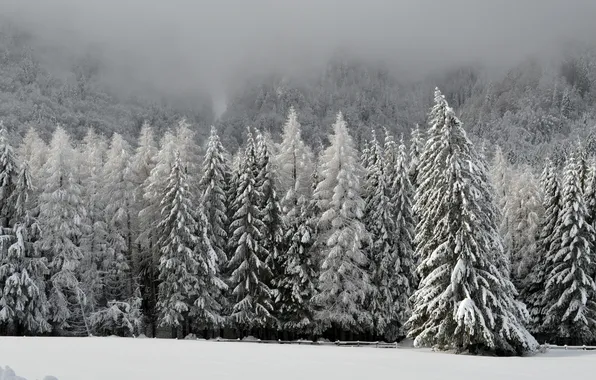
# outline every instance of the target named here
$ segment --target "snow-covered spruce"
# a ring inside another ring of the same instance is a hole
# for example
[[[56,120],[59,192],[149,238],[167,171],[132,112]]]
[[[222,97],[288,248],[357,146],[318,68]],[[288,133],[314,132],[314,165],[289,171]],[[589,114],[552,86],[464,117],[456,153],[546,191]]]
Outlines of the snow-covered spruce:
[[[33,189],[27,163],[23,162],[20,166],[19,174],[15,182],[15,188],[10,200],[14,208],[14,223],[8,234],[0,237],[4,253],[0,257],[0,325],[7,326],[18,335],[25,333],[42,333],[50,331],[52,326],[48,323],[49,311],[46,295],[46,284],[44,276],[47,271],[47,260],[41,256],[39,251],[34,244],[35,240],[39,235],[39,228],[32,214],[36,205],[31,198]],[[5,251],[4,245],[9,245]]]
[[[160,234],[157,246],[160,247],[159,274],[158,308],[160,325],[176,328],[185,327],[192,324],[200,328],[219,325],[222,321],[219,304],[216,299],[215,290],[226,287],[217,275],[217,257],[205,232],[206,218],[201,208],[194,203],[190,185],[180,155],[176,152],[174,161],[161,203],[161,217],[157,228]]]
[[[83,254],[80,244],[83,236],[88,229],[86,223],[86,211],[81,195],[82,189],[77,177],[78,154],[72,146],[68,136],[63,128],[57,127],[53,135],[48,154],[48,158],[42,169],[42,180],[43,190],[39,198],[39,223],[42,235],[36,242],[38,248],[48,260],[50,272],[49,297],[51,321],[59,331],[69,330],[76,334],[89,334],[90,330],[87,319],[86,296],[80,280],[80,264]]]
[[[257,158],[256,164],[258,169],[255,186],[257,191],[260,196],[259,203],[259,207],[264,228],[260,230],[260,241],[259,243],[267,254],[267,264],[273,274],[267,283],[273,292],[271,297],[276,298],[277,287],[283,276],[283,260],[281,256],[285,248],[283,245],[283,234],[285,229],[280,202],[277,190],[277,182],[275,176],[275,170],[272,156],[270,150],[270,143],[264,134],[259,132],[257,136],[257,142],[256,146]]]
[[[286,228],[283,238],[283,252],[280,257],[279,264],[283,272],[277,284],[275,304],[277,312],[277,317],[283,329],[293,333],[306,334],[312,332],[313,327],[311,299],[314,294],[316,271],[311,249],[315,238],[310,205],[312,188],[311,184],[313,171],[312,152],[304,143],[301,136],[301,129],[295,110],[291,108],[282,133],[282,138],[276,159],[280,188],[284,193],[281,203],[283,211],[284,224]]]
[[[319,221],[322,260],[318,282],[317,294],[312,298],[317,308],[315,315],[320,329],[334,328],[357,332],[372,328],[373,323],[372,316],[366,305],[366,297],[370,292],[371,287],[370,278],[366,270],[368,262],[363,245],[370,242],[370,237],[363,223],[365,203],[361,196],[360,191],[363,169],[342,114],[339,113],[333,127],[334,132],[330,139],[331,144],[321,156],[320,181],[315,191],[315,197],[318,201],[321,214]]]
[[[539,225],[544,213],[540,191],[537,181],[529,167],[520,168],[515,180],[507,186],[507,194],[503,203],[503,220],[501,228],[505,250],[509,253],[510,271],[510,277],[516,287],[520,291],[526,287],[529,273],[536,263],[537,259],[537,234]]]
[[[421,261],[417,271],[421,278],[419,289],[414,294],[413,314],[408,323],[410,337],[414,338],[416,346],[432,346],[441,349],[475,352],[486,350],[507,354],[517,354],[536,349],[537,343],[524,327],[526,314],[525,307],[514,299],[515,289],[505,273],[498,269],[497,263],[503,254],[502,242],[497,230],[494,200],[485,165],[479,157],[455,115],[438,88],[435,92],[435,103],[430,114],[430,129],[419,167],[419,186],[416,193],[416,210],[420,217],[416,230],[416,253]]]
[[[529,273],[524,288],[520,290],[521,296],[527,307],[530,317],[528,327],[530,331],[538,337],[543,337],[542,326],[546,315],[545,304],[545,295],[546,273],[550,271],[551,266],[547,263],[547,258],[554,256],[551,252],[558,252],[560,244],[556,237],[555,230],[555,226],[558,220],[561,207],[561,200],[560,185],[557,173],[557,169],[551,160],[548,159],[541,175],[540,181],[543,194],[543,199],[542,204],[545,211],[537,230],[536,253],[536,260]]]
[[[545,316],[543,327],[544,332],[557,342],[579,344],[585,344],[594,340],[596,328],[596,285],[593,279],[595,258],[594,249],[595,232],[593,228],[586,220],[588,213],[582,189],[583,154],[577,150],[570,156],[566,165],[562,191],[561,210],[554,228],[554,233],[559,243],[558,251],[549,250],[547,258],[548,271],[546,275],[545,306]]]
[[[424,148],[425,141],[425,137],[422,132],[418,123],[415,127],[411,132],[410,142],[409,161],[409,171],[410,181],[413,186],[416,187],[418,186],[418,175],[420,160],[421,155]]]
[[[266,227],[262,219],[263,213],[260,207],[262,196],[257,187],[257,179],[259,172],[256,147],[252,134],[249,129],[244,154],[238,168],[239,173],[235,187],[236,194],[233,206],[234,214],[230,225],[232,253],[229,264],[231,275],[230,282],[232,290],[233,304],[230,318],[232,323],[240,330],[246,330],[271,326],[274,320],[272,315],[273,307],[272,293],[268,284],[272,276],[272,272],[267,263],[268,253],[261,243],[262,232]]]

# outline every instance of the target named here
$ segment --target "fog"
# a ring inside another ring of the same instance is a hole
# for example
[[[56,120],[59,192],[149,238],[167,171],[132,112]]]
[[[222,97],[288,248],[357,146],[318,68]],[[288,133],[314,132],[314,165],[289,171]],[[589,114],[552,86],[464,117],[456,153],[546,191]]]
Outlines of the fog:
[[[152,84],[175,91],[188,89],[199,84],[217,92],[238,78],[271,70],[294,71],[306,70],[323,62],[337,49],[344,49],[355,55],[385,62],[389,67],[416,75],[466,61],[478,61],[497,66],[518,60],[529,54],[548,53],[571,41],[587,41],[596,35],[596,0],[262,0],[0,0],[0,15],[41,36],[48,46],[60,46],[66,51],[86,49],[91,46],[102,50],[104,58],[118,71],[132,73]]]

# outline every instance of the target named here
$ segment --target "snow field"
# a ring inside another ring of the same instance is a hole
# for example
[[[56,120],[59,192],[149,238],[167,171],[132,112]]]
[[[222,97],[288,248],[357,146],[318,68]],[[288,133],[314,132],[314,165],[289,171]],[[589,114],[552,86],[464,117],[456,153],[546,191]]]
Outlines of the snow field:
[[[555,350],[529,357],[482,357],[432,352],[428,350],[404,348],[384,349],[361,347],[339,347],[238,343],[226,343],[211,341],[113,338],[0,338],[0,366],[10,366],[18,375],[30,380],[39,380],[50,374],[61,380],[181,380],[214,379],[273,380],[336,379],[381,380],[395,378],[418,380],[463,380],[467,379],[498,380],[532,380],[589,379],[596,369],[596,351],[575,351]]]

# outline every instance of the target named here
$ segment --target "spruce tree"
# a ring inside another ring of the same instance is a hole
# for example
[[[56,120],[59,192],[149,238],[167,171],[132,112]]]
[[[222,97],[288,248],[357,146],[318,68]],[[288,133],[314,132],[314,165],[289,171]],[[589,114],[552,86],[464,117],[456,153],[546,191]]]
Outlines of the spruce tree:
[[[230,179],[230,169],[228,161],[227,153],[221,143],[216,130],[213,126],[208,142],[207,149],[203,162],[203,174],[199,186],[201,194],[201,200],[207,216],[208,225],[207,229],[210,237],[211,245],[217,254],[220,266],[227,265],[227,260],[226,248],[228,236],[227,234],[228,216],[227,201],[226,192],[229,186],[228,182]]]
[[[543,194],[543,203],[544,214],[540,221],[540,224],[536,233],[536,261],[531,269],[524,287],[521,291],[521,297],[526,304],[530,317],[528,327],[531,332],[537,336],[543,336],[542,326],[546,315],[545,304],[545,297],[546,275],[550,270],[550,266],[547,261],[547,258],[553,256],[552,252],[558,252],[560,244],[555,235],[555,227],[559,218],[561,206],[561,197],[560,186],[557,174],[557,168],[550,159],[547,159],[540,181]]]
[[[157,291],[156,286],[157,273],[153,258],[154,242],[148,229],[147,233],[143,234],[143,229],[150,225],[150,220],[140,218],[142,210],[150,209],[149,200],[144,197],[145,187],[154,167],[158,149],[156,145],[153,129],[146,121],[142,126],[138,141],[137,147],[131,161],[131,172],[134,191],[134,199],[132,215],[132,228],[134,235],[134,273],[139,284],[139,290],[142,300],[143,312],[152,328],[155,329],[156,323],[154,313],[154,309]],[[154,330],[151,335],[156,335]]]
[[[129,144],[124,140],[120,134],[116,133],[112,137],[109,148],[106,153],[106,161],[101,174],[101,203],[105,206],[104,213],[106,232],[106,254],[102,268],[106,275],[105,293],[108,300],[123,301],[132,296],[137,285],[133,278],[133,265],[132,248],[133,242],[132,217],[134,198],[134,184],[131,171],[131,149]]]
[[[270,326],[273,321],[272,310],[272,293],[268,283],[273,275],[267,261],[269,254],[262,244],[262,237],[267,228],[263,220],[264,215],[261,205],[263,195],[260,191],[263,186],[257,187],[257,178],[260,173],[256,146],[250,130],[247,137],[245,152],[239,168],[239,175],[237,180],[235,201],[233,206],[234,214],[230,225],[232,253],[229,264],[231,273],[230,281],[233,299],[232,313],[230,317],[233,324],[241,330],[249,330],[253,328],[261,328]]]
[[[416,124],[415,128],[411,132],[409,158],[409,169],[410,181],[412,185],[416,188],[418,185],[418,174],[419,170],[420,160],[425,144],[424,140],[425,136],[421,130],[419,124]]]
[[[14,209],[14,205],[11,200],[16,187],[16,182],[18,175],[18,168],[17,159],[12,146],[9,141],[7,130],[0,121],[0,228],[8,228],[12,226],[15,211]]]
[[[542,204],[541,195],[535,178],[529,167],[520,169],[516,176],[516,181],[510,184],[503,203],[504,207],[502,229],[506,248],[510,255],[510,277],[517,289],[521,291],[527,284],[528,274],[537,261],[537,233],[544,210]]]
[[[214,288],[224,286],[217,276],[217,257],[205,232],[205,216],[198,213],[192,199],[191,189],[185,169],[177,152],[175,158],[161,204],[161,217],[157,228],[162,232],[157,244],[160,248],[159,271],[159,283],[158,305],[160,325],[176,328],[188,324],[191,317],[194,323],[202,327],[221,323],[220,307],[212,292]]]
[[[258,133],[256,149],[257,151],[257,163],[258,172],[256,178],[256,186],[257,190],[260,195],[259,206],[265,228],[261,230],[260,243],[267,255],[267,263],[272,272],[272,276],[270,280],[269,285],[273,293],[273,298],[276,298],[278,284],[283,277],[283,267],[284,261],[282,255],[284,251],[283,242],[283,235],[285,228],[282,218],[282,212],[279,198],[277,190],[277,182],[275,176],[275,170],[268,142],[262,133]]]
[[[0,257],[0,307],[0,324],[14,326],[16,334],[29,333],[44,333],[50,331],[52,326],[48,323],[49,311],[46,295],[45,275],[47,271],[47,260],[41,256],[39,251],[34,244],[35,240],[39,235],[39,229],[36,221],[32,216],[32,212],[36,205],[31,198],[33,190],[31,179],[27,163],[25,161],[21,166],[11,201],[14,205],[14,224],[10,235],[1,237],[4,244],[8,239],[11,243],[5,254]]]
[[[390,185],[386,177],[386,171],[385,152],[377,140],[373,130],[373,136],[368,145],[369,150],[364,185],[365,203],[364,224],[371,237],[371,243],[366,247],[369,265],[368,270],[370,274],[372,287],[369,297],[369,308],[374,321],[374,329],[377,335],[384,335],[389,327],[395,323],[395,306],[390,281],[394,275],[396,254],[393,237],[395,230],[395,221],[390,196]]]
[[[87,227],[85,224],[86,212],[81,196],[81,186],[77,180],[76,163],[78,158],[68,136],[62,127],[57,127],[52,138],[47,160],[44,166],[42,179],[43,189],[39,199],[40,208],[39,221],[41,232],[41,238],[36,242],[37,246],[43,253],[48,260],[50,271],[50,284],[49,297],[51,320],[59,330],[84,326],[86,334],[90,332],[87,319],[86,306],[86,295],[80,281],[80,264],[83,254],[80,244]]]
[[[390,274],[388,288],[392,295],[393,303],[392,307],[393,323],[386,329],[385,338],[394,339],[405,335],[405,325],[411,314],[411,297],[417,286],[417,278],[415,272],[414,250],[415,222],[413,211],[413,204],[414,191],[408,171],[406,148],[402,140],[399,145],[396,163],[396,175],[390,187],[391,200],[390,204],[393,211],[395,224],[393,230],[393,244],[395,252],[386,265],[390,268]]]
[[[545,319],[543,325],[544,331],[558,342],[585,344],[594,340],[596,328],[596,286],[593,276],[593,268],[595,261],[594,247],[595,233],[593,228],[586,220],[588,213],[582,190],[583,153],[576,151],[571,155],[566,165],[561,198],[561,210],[554,228],[554,233],[559,243],[559,247],[557,251],[550,250],[547,258],[548,272],[546,276],[545,301]]]
[[[313,168],[312,163],[312,152],[304,143],[301,136],[301,127],[298,121],[296,112],[292,106],[283,128],[282,139],[275,161],[277,165],[280,188],[284,194],[281,202],[283,211],[283,218],[286,229],[283,238],[283,250],[280,260],[279,266],[281,270],[280,279],[277,283],[276,306],[278,313],[278,318],[284,330],[296,333],[311,333],[313,326],[311,300],[314,293],[314,282],[316,275],[315,264],[312,255],[311,248],[313,244],[314,234],[309,207],[312,189],[311,180]]]
[[[370,277],[366,270],[368,263],[366,253],[363,249],[364,244],[370,242],[370,237],[363,223],[365,203],[361,195],[361,185],[363,169],[352,139],[348,133],[347,126],[340,112],[333,126],[334,133],[330,138],[331,145],[323,152],[320,170],[320,180],[314,194],[321,212],[318,226],[320,235],[322,259],[317,291],[313,299],[316,306],[315,318],[319,324],[320,329],[332,328],[356,332],[370,329],[373,324],[371,313],[366,307],[366,298],[371,290]]]
[[[459,121],[438,88],[435,92],[435,103],[430,113],[430,128],[427,141],[420,161],[415,209],[420,219],[416,228],[416,254],[421,261],[417,271],[422,281],[414,295],[413,313],[408,322],[410,337],[415,338],[415,345],[474,352],[478,350],[487,350],[516,355],[535,348],[538,344],[525,328],[525,308],[514,299],[515,289],[505,273],[498,266],[498,262],[503,259],[502,243],[496,227],[497,212],[494,206],[494,197],[488,181],[487,169],[467,137]]]

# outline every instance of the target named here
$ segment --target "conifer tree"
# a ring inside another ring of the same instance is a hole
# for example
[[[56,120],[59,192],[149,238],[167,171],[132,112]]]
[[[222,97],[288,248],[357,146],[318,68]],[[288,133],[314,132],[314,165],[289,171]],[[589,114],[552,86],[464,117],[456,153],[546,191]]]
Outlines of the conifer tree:
[[[422,132],[418,123],[415,127],[411,132],[410,145],[410,150],[409,154],[410,158],[409,163],[409,169],[410,181],[412,185],[416,188],[418,185],[418,175],[420,162],[420,158],[422,154],[425,145],[423,132]]]
[[[132,217],[134,198],[134,184],[131,171],[131,146],[116,132],[112,137],[109,148],[106,154],[106,160],[102,174],[101,196],[105,207],[105,221],[107,232],[106,244],[107,250],[102,270],[105,270],[107,283],[105,285],[107,300],[123,301],[132,296],[137,285],[133,277],[133,265],[132,248],[133,242]]]
[[[272,309],[272,293],[268,283],[273,275],[267,261],[269,254],[262,244],[262,236],[267,227],[263,221],[263,211],[260,206],[264,195],[260,192],[262,186],[258,187],[259,166],[256,147],[252,134],[248,131],[245,152],[239,168],[239,175],[237,180],[235,201],[233,206],[234,214],[230,225],[232,253],[229,264],[231,272],[230,282],[234,304],[232,308],[231,320],[238,329],[248,330],[257,327],[267,327],[273,322]]]
[[[0,307],[0,324],[14,325],[16,334],[29,333],[42,333],[50,331],[51,327],[48,322],[49,310],[45,292],[46,288],[44,275],[47,271],[47,261],[40,254],[34,245],[35,240],[39,234],[39,229],[35,219],[31,216],[31,212],[35,205],[31,197],[33,189],[27,163],[23,162],[15,183],[15,189],[10,200],[14,205],[14,224],[10,235],[1,237],[3,243],[9,241],[11,242],[5,254],[0,257]]]
[[[550,271],[547,258],[555,255],[550,252],[558,252],[560,244],[555,235],[555,226],[558,220],[561,207],[561,199],[560,186],[557,174],[557,168],[550,159],[548,159],[543,170],[540,181],[543,192],[543,205],[544,213],[537,231],[536,246],[536,263],[531,269],[526,283],[523,289],[521,289],[521,297],[526,304],[530,317],[528,327],[533,334],[542,336],[542,327],[545,316],[545,296],[546,274]]]
[[[474,352],[480,349],[516,354],[535,349],[537,343],[524,327],[526,313],[523,305],[515,300],[515,289],[505,273],[497,267],[503,255],[502,244],[495,221],[497,215],[485,165],[467,137],[459,121],[438,88],[435,92],[435,103],[430,113],[430,128],[427,141],[420,161],[415,209],[420,218],[416,230],[416,254],[421,261],[417,271],[422,280],[414,295],[413,313],[408,322],[410,337],[415,338],[416,346],[434,346],[439,348]]]
[[[51,320],[59,330],[66,329],[80,325],[84,325],[86,332],[90,332],[85,309],[86,301],[86,296],[80,282],[80,262],[83,256],[80,244],[86,227],[85,223],[86,213],[81,196],[81,187],[76,179],[77,175],[76,168],[77,155],[71,144],[68,136],[62,127],[57,127],[53,135],[47,160],[43,168],[43,190],[39,200],[40,206],[39,223],[41,231],[41,237],[36,243],[38,247],[48,259],[51,276],[50,281],[49,300],[51,312]]]
[[[320,170],[320,180],[315,191],[315,197],[321,212],[318,226],[320,234],[322,259],[317,291],[313,299],[317,307],[315,317],[321,329],[332,328],[351,331],[361,331],[372,328],[373,323],[371,314],[366,308],[366,298],[371,289],[370,278],[366,270],[368,260],[362,246],[371,240],[363,222],[365,203],[361,195],[361,184],[363,169],[353,142],[347,130],[343,115],[339,113],[333,127],[334,134],[330,137],[331,145],[323,152]]]
[[[365,203],[364,222],[366,229],[370,234],[372,242],[367,246],[367,252],[372,286],[369,298],[369,306],[374,322],[374,329],[377,334],[383,335],[394,321],[395,317],[395,306],[392,291],[389,287],[391,278],[394,274],[396,254],[393,238],[395,230],[395,221],[390,196],[390,184],[387,183],[386,172],[385,152],[379,143],[373,130],[373,136],[368,145],[368,166],[366,170],[364,185]]]
[[[81,197],[86,213],[85,225],[89,229],[83,232],[80,244],[83,255],[81,262],[81,287],[86,297],[86,309],[90,313],[96,309],[104,297],[104,287],[105,279],[102,264],[106,258],[107,234],[104,211],[104,200],[101,196],[101,177],[107,145],[104,139],[97,134],[91,127],[87,132],[79,149],[79,172],[78,179],[81,185]]]
[[[588,214],[582,189],[583,152],[576,151],[571,155],[566,165],[561,198],[561,210],[554,228],[554,233],[560,245],[557,251],[550,250],[547,258],[548,272],[546,276],[545,301],[545,319],[543,325],[544,331],[559,342],[585,344],[594,340],[596,328],[596,285],[594,281],[592,268],[595,262],[594,247],[595,233],[593,227],[585,221]]]
[[[399,145],[396,163],[396,176],[391,184],[390,193],[392,195],[390,204],[393,210],[395,223],[392,236],[395,252],[387,265],[393,275],[389,277],[389,284],[387,288],[391,291],[393,303],[391,311],[393,316],[392,323],[386,330],[385,335],[389,340],[405,335],[405,325],[411,314],[411,297],[417,286],[417,280],[415,272],[414,251],[415,221],[413,211],[413,202],[414,190],[410,180],[408,169],[406,148],[402,140]]]
[[[8,132],[4,126],[0,121],[0,228],[8,228],[12,226],[15,211],[14,209],[14,205],[11,201],[16,186],[16,182],[18,175],[18,166],[16,156],[8,138]]]
[[[197,211],[192,199],[191,190],[186,171],[177,152],[161,204],[161,218],[157,228],[162,232],[158,243],[161,253],[159,261],[159,291],[157,307],[159,311],[160,325],[174,327],[185,326],[192,318],[196,324],[202,327],[221,323],[220,305],[213,296],[213,290],[225,286],[217,275],[217,256],[211,246],[205,228],[205,215]]]
[[[280,258],[280,280],[277,284],[276,306],[279,320],[285,330],[300,333],[311,333],[313,326],[311,300],[314,293],[314,282],[316,275],[315,264],[312,255],[311,248],[315,237],[309,208],[312,189],[311,179],[313,171],[312,152],[304,143],[301,136],[301,127],[298,121],[296,112],[292,106],[282,132],[282,140],[276,158],[280,187],[284,194],[281,202],[284,216],[285,233],[283,237],[283,253]]]
[[[282,218],[282,211],[276,186],[275,170],[268,142],[262,133],[258,133],[256,149],[257,151],[257,162],[258,172],[256,178],[256,186],[257,190],[260,195],[259,206],[265,228],[261,230],[261,244],[267,255],[267,263],[272,272],[272,277],[270,280],[269,285],[273,292],[273,298],[277,293],[277,287],[283,276],[283,266],[284,261],[282,255],[284,251],[283,242],[283,232],[285,228]]]
[[[141,211],[150,208],[149,200],[144,197],[145,187],[154,167],[158,150],[156,144],[153,129],[146,121],[141,129],[136,150],[131,163],[131,172],[134,191],[134,199],[132,215],[132,228],[134,235],[134,243],[136,248],[134,252],[134,273],[139,284],[139,291],[143,301],[142,303],[144,315],[149,318],[149,323],[153,329],[156,325],[153,311],[157,293],[156,284],[157,272],[152,259],[154,250],[153,241],[149,232],[143,235],[143,228],[150,226],[150,221],[141,219]]]
[[[17,154],[20,162],[26,162],[28,165],[34,193],[33,193],[36,197],[42,189],[39,185],[39,180],[41,175],[41,171],[46,159],[48,147],[40,137],[36,129],[32,127],[27,130],[27,131],[19,146]]]
[[[216,129],[212,127],[205,156],[202,165],[204,171],[199,186],[201,193],[201,200],[207,217],[208,225],[207,229],[210,237],[211,245],[217,254],[219,265],[227,265],[227,260],[226,247],[228,238],[227,231],[228,219],[227,198],[226,193],[231,174],[225,149],[221,143],[218,135]]]
[[[510,255],[510,277],[517,289],[521,290],[525,287],[529,272],[536,263],[537,259],[537,245],[536,241],[539,224],[544,212],[539,188],[530,168],[522,168],[515,176],[517,181],[510,184],[503,204],[504,208],[502,230],[506,248]]]

